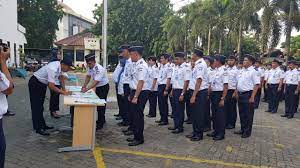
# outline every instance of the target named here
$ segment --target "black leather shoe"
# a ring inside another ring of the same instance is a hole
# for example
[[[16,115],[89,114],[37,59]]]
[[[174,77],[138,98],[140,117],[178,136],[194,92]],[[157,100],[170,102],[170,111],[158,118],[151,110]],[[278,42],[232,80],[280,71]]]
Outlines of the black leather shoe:
[[[155,118],[157,116],[151,115],[147,114],[149,115],[145,115],[149,118]]]
[[[293,117],[294,116],[291,115],[287,116],[287,119],[292,119]]]
[[[242,134],[241,138],[247,138],[251,136],[250,134],[244,134],[246,133]]]
[[[215,137],[216,136],[216,132],[214,131],[212,132],[207,134],[208,137]]]
[[[121,127],[124,127],[129,125],[129,124],[123,121],[117,124],[117,125]]]
[[[124,132],[125,137],[126,136],[130,136],[133,135],[133,131],[132,131],[128,130],[130,131]]]
[[[187,121],[186,124],[189,124],[187,125],[192,124],[192,121],[191,120]]]
[[[144,143],[144,141],[142,141],[134,140],[134,141],[129,143],[128,146],[137,146]]]
[[[176,130],[178,128],[173,127],[169,127],[168,130]]]
[[[155,123],[161,123],[162,121],[163,120],[159,120],[155,121]]]
[[[124,133],[130,131],[130,129],[123,129],[122,132]]]
[[[225,138],[223,134],[223,136],[219,135],[217,135],[213,137],[213,140],[217,140],[215,141],[220,140],[226,139]]]
[[[184,121],[185,123],[192,120],[188,119],[187,119]]]
[[[288,117],[288,115],[286,114],[282,115],[280,116],[282,117]]]
[[[229,125],[225,127],[227,128],[225,129],[234,129],[235,127],[236,126]]]
[[[37,130],[36,133],[44,136],[48,136],[51,135],[47,132],[43,130]]]
[[[3,115],[6,116],[16,116],[14,115],[16,114],[11,111],[7,110],[7,112]]]
[[[190,135],[186,135],[185,137],[190,139],[191,138],[195,136],[194,134],[188,134]]]
[[[243,131],[241,130],[237,131],[234,131],[234,134],[242,135],[243,133]]]
[[[97,125],[96,127],[96,131],[103,129],[103,125]]]
[[[120,116],[116,117],[116,120],[120,120],[124,119]]]
[[[211,131],[211,128],[204,128],[203,132],[206,132]]]
[[[195,136],[190,139],[190,140],[194,142],[194,141],[198,141],[203,140],[203,137],[201,136]]]
[[[264,112],[271,112],[271,110],[267,110]]]
[[[168,123],[166,122],[162,122],[157,125],[162,126],[168,125]]]
[[[174,130],[170,133],[177,134],[184,132],[184,130],[182,129],[176,129]]]
[[[114,114],[115,117],[119,117],[121,115],[119,114]]]
[[[132,142],[136,140],[132,137],[126,139],[127,142]]]
[[[55,128],[52,126],[46,126],[45,125],[44,130],[48,130],[53,129]]]

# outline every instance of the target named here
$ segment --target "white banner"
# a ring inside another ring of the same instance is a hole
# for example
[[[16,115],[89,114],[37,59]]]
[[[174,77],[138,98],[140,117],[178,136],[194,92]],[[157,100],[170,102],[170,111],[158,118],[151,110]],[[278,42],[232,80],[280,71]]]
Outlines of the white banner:
[[[100,38],[84,38],[84,43],[85,49],[90,50],[100,50]]]

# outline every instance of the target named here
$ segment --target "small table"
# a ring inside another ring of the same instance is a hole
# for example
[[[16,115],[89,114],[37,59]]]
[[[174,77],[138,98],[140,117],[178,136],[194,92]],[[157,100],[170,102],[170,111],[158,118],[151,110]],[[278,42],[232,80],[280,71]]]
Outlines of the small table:
[[[105,106],[106,102],[105,100],[98,97],[92,89],[86,93],[80,93],[81,87],[79,86],[67,86],[66,89],[72,91],[72,95],[68,96],[64,96],[64,105],[70,106],[74,106],[73,130],[73,137],[72,146],[70,147],[59,148],[58,152],[65,152],[80,151],[93,150],[95,143],[95,137],[96,125],[97,115],[96,106]]]

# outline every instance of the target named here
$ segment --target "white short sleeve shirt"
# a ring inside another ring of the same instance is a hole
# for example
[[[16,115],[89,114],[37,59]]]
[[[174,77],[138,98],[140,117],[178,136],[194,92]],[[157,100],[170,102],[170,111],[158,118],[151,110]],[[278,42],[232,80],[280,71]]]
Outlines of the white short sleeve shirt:
[[[223,91],[224,89],[224,84],[228,84],[228,73],[226,68],[224,67],[226,66],[222,66],[218,68],[215,68],[215,71],[212,77],[211,87],[212,91]]]
[[[2,119],[3,115],[4,114],[6,113],[8,108],[8,104],[7,100],[6,95],[2,93],[4,91],[9,88],[10,83],[6,77],[1,71],[0,74],[0,105],[1,103],[0,110],[0,119]]]
[[[260,83],[260,75],[257,70],[255,70],[253,66],[251,66],[246,69],[247,68],[244,68],[239,72],[237,86],[237,90],[240,92],[252,91],[255,85],[259,85]]]
[[[48,83],[54,83],[55,85],[59,85],[59,81],[58,77],[62,75],[61,66],[60,62],[58,61],[53,61],[55,62],[51,62],[37,71],[33,74],[38,80],[40,82],[44,84],[48,85]]]
[[[99,82],[96,87],[100,87],[105,85],[108,84],[109,80],[108,82],[107,72],[106,69],[105,69],[100,65],[97,63],[96,64],[93,68],[88,70],[87,75],[91,76],[94,81],[99,81]]]

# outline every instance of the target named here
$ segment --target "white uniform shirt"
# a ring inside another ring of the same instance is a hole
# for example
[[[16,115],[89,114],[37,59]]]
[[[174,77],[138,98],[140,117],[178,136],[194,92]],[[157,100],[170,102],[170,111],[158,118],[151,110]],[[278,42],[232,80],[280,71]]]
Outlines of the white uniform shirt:
[[[48,85],[48,83],[54,83],[55,85],[59,85],[59,81],[58,78],[61,74],[62,76],[61,65],[59,61],[53,61],[55,62],[51,62],[37,71],[32,74],[38,79],[38,81],[44,84]]]
[[[151,66],[148,66],[149,80],[146,81],[149,83],[149,84],[152,90],[152,86],[154,79],[158,79],[159,75],[159,70],[157,66],[155,65]],[[156,81],[156,85],[154,87],[152,91],[158,91],[158,85]]]
[[[133,63],[131,77],[132,75],[132,79],[130,83],[130,88],[134,90],[136,90],[137,89],[138,81],[144,81],[144,84],[142,90],[150,90],[151,88],[151,84],[150,86],[148,81],[147,83],[148,77],[149,79],[148,66],[146,62],[145,62],[143,58],[142,58],[135,63]]]
[[[285,75],[285,79],[284,80],[286,84],[297,85],[298,85],[298,84],[300,81],[300,72],[296,69],[292,69],[294,70],[288,70]]]
[[[252,91],[255,85],[259,85],[260,83],[260,74],[255,70],[253,66],[251,66],[246,69],[247,68],[244,68],[239,72],[237,86],[237,90],[240,92]]]
[[[236,89],[238,77],[239,71],[236,66],[232,66],[234,67],[227,67],[228,77],[228,89],[230,90],[234,90]]]
[[[171,78],[172,74],[172,68],[170,64],[168,63],[164,65],[162,64],[160,65],[159,72],[158,85],[166,84],[167,83],[167,79],[170,78]]]
[[[0,105],[1,103],[0,108],[0,119],[2,119],[3,115],[4,114],[6,113],[8,108],[8,104],[7,100],[6,95],[1,92],[4,91],[9,88],[10,83],[6,77],[1,71],[0,73]]]
[[[190,76],[191,70],[189,66],[184,64],[182,64],[178,66],[175,66],[172,76],[172,82],[173,80],[172,87],[174,89],[183,89],[184,85],[185,82],[190,80]]]
[[[227,70],[225,66],[222,66],[218,68],[215,68],[214,72],[212,76],[212,78],[211,87],[212,91],[223,91],[224,89],[224,84],[228,84],[228,74]]]
[[[257,67],[258,73],[259,73],[261,78],[264,78],[265,74],[265,69],[261,67],[259,67],[258,69]]]
[[[108,80],[106,68],[105,70],[101,65],[100,66],[97,62],[93,68],[88,70],[87,75],[91,76],[94,81],[99,81],[99,82],[96,86],[96,87],[100,87],[105,85],[108,84]]]
[[[120,64],[119,62],[113,73],[112,78],[114,83],[117,83],[118,82],[118,78],[120,73],[122,69],[121,65]]]
[[[264,77],[264,81],[266,81],[268,79],[269,71],[271,71],[267,69],[266,71],[265,69]]]
[[[281,70],[280,67],[275,68],[277,69],[271,69],[269,72],[267,82],[269,84],[279,84],[281,79],[284,79],[284,71]]]
[[[210,67],[208,67],[208,72],[209,84],[213,83],[212,82],[212,78],[214,74],[215,71],[213,70],[216,70]]]
[[[194,90],[195,90],[195,86],[198,78],[202,79],[202,84],[201,82],[200,90],[208,89],[209,85],[208,71],[207,72],[207,68],[208,70],[207,65],[206,63],[202,58],[195,62],[195,66],[192,71],[192,77],[189,84],[189,89]]]
[[[130,84],[130,83],[132,79],[131,74],[132,72],[132,68],[133,64],[131,58],[130,58],[126,60],[125,68],[123,74],[122,72],[121,81],[123,84]]]

